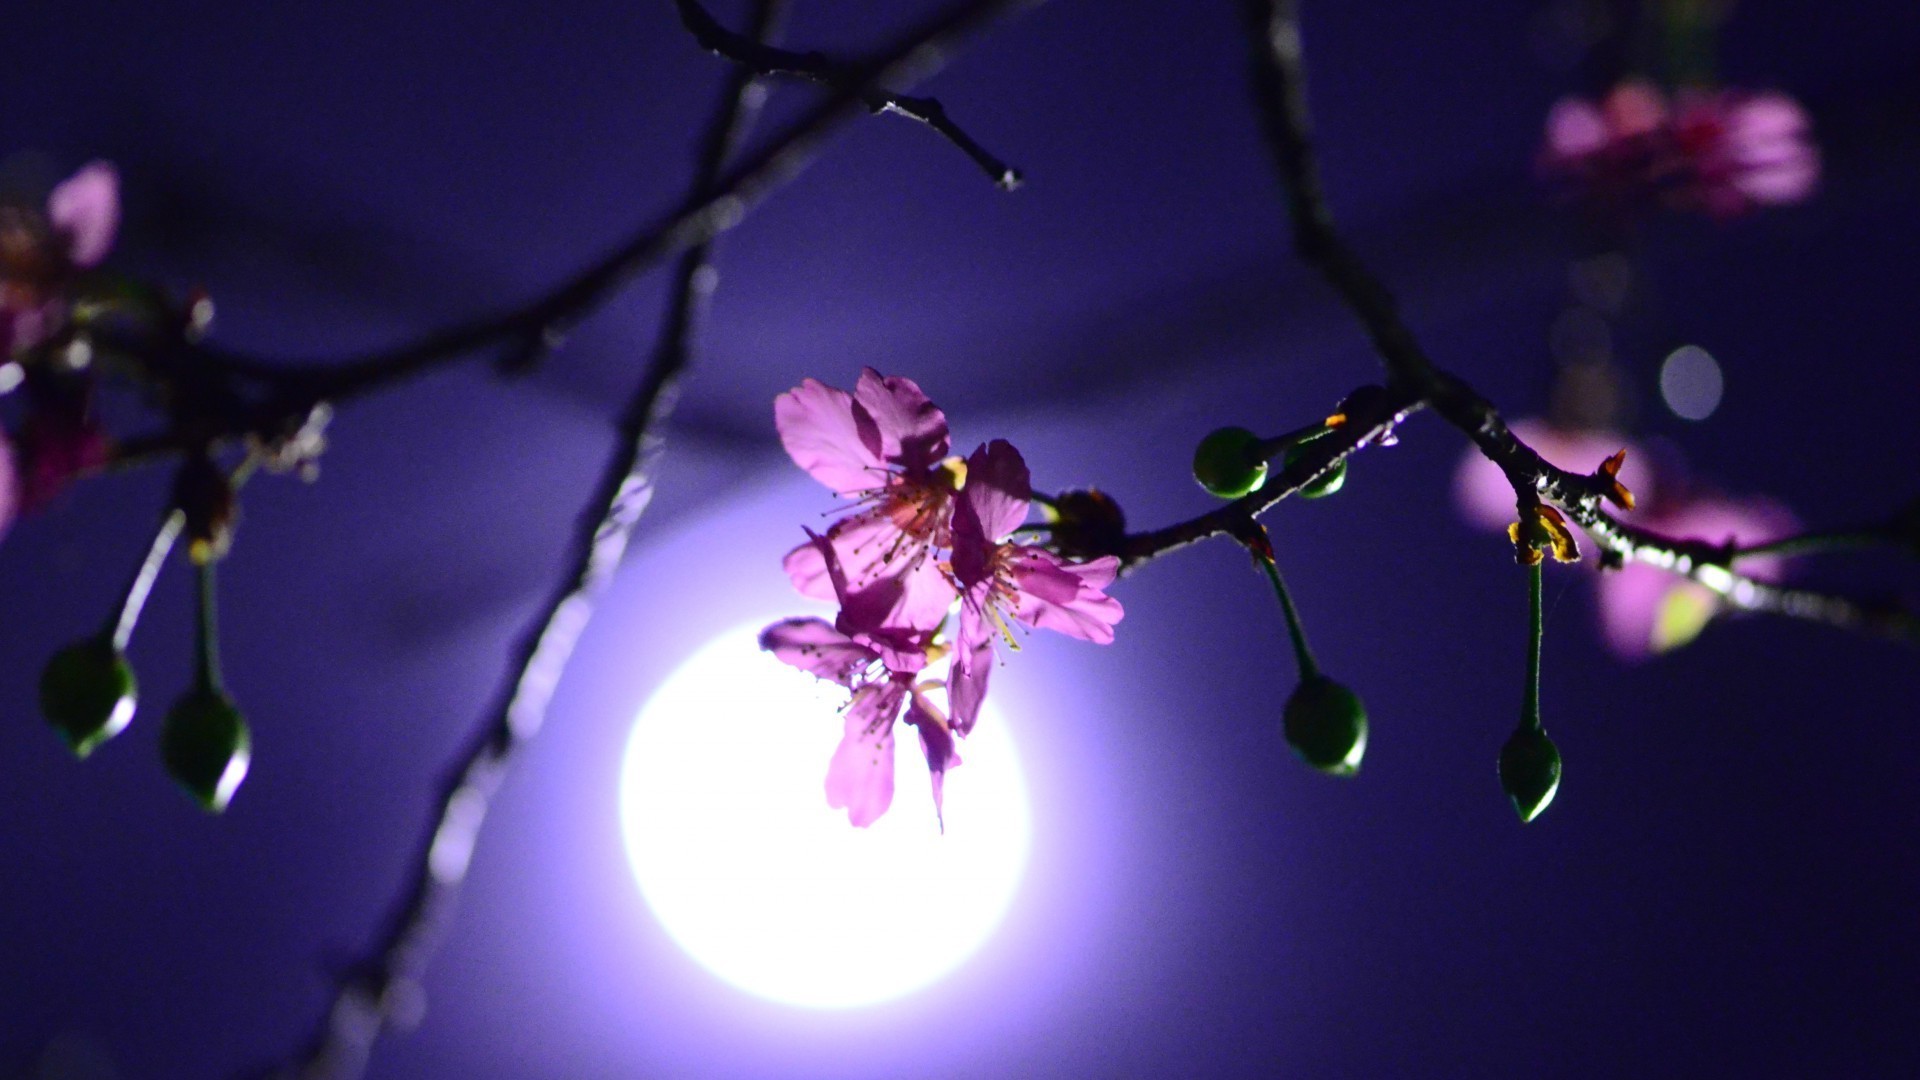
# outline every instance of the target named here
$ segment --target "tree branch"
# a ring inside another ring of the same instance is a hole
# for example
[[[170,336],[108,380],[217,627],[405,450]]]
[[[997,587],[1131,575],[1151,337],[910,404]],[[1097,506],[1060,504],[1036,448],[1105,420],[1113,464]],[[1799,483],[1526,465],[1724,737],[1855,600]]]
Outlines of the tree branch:
[[[876,85],[871,64],[837,63],[820,52],[798,52],[773,47],[726,29],[695,0],[675,0],[683,22],[704,49],[765,76],[788,76],[843,90],[854,90],[872,114],[890,112],[926,125],[965,153],[997,186],[1006,191],[1013,191],[1022,183],[1022,175],[986,149],[950,119],[937,98],[904,96]]]
[[[581,519],[568,572],[515,650],[508,676],[492,706],[449,773],[410,881],[376,944],[342,977],[323,1025],[300,1061],[285,1074],[307,1078],[359,1077],[375,1040],[386,1027],[418,1006],[418,982],[446,930],[480,830],[514,754],[542,726],[550,698],[600,595],[621,561],[635,526],[653,494],[653,475],[663,442],[657,434],[673,408],[675,382],[690,360],[692,344],[717,281],[708,242],[689,247],[678,262],[671,305],[645,373],[620,419],[618,441]],[[692,196],[708,195],[719,181],[722,167],[744,137],[765,97],[754,72],[741,68],[730,78],[719,111],[702,142]],[[782,15],[785,0],[758,0],[752,16],[753,34],[769,35]]]

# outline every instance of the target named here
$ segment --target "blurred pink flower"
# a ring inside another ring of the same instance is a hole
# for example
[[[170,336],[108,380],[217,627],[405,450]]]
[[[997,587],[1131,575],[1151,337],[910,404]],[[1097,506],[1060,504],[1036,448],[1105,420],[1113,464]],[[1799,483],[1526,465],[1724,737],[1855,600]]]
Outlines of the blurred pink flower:
[[[947,544],[952,493],[964,479],[955,462],[943,460],[950,445],[945,417],[909,378],[883,376],[867,367],[852,395],[810,379],[775,400],[775,419],[783,444],[795,463],[840,496],[855,500],[859,509],[835,522],[824,534],[847,576],[847,596],[841,597],[858,629],[900,628],[931,629],[942,621],[956,594],[932,556],[932,548]],[[819,547],[810,541],[794,548],[785,558],[785,570],[804,596],[836,599]]]
[[[1758,205],[1778,205],[1802,201],[1815,190],[1820,172],[1819,153],[1811,141],[1809,120],[1803,108],[1792,97],[1779,93],[1719,92],[1684,92],[1678,97],[1673,122],[1673,140],[1679,157],[1686,165],[1686,181],[1674,195],[1679,204],[1722,218],[1734,216]]]
[[[1623,437],[1607,431],[1561,429],[1538,419],[1521,419],[1510,424],[1513,433],[1553,465],[1570,472],[1590,474],[1607,458],[1623,448],[1628,451],[1618,479],[1635,495],[1640,505],[1649,505],[1659,497],[1659,482],[1649,459]],[[1504,529],[1517,515],[1515,494],[1503,471],[1475,449],[1469,448],[1456,471],[1455,497],[1462,514],[1471,524],[1488,529]]]
[[[786,663],[851,690],[844,712],[844,734],[830,761],[824,787],[830,807],[846,810],[851,825],[868,827],[889,809],[894,791],[894,727],[905,705],[905,721],[917,729],[929,768],[936,813],[941,814],[944,772],[960,764],[952,733],[942,715],[924,696],[930,684],[915,684],[913,672],[890,668],[880,653],[818,618],[787,618],[764,629],[759,645]]]
[[[1018,451],[1001,439],[978,448],[966,463],[968,480],[954,508],[951,566],[961,590],[961,615],[950,682],[953,727],[963,736],[972,729],[988,685],[995,633],[1014,644],[1004,614],[1027,625],[1102,644],[1113,641],[1113,626],[1124,616],[1121,604],[1103,591],[1117,576],[1119,560],[1110,555],[1084,563],[1072,563],[1040,547],[1004,542],[1026,519],[1031,497],[1029,470]]]
[[[1599,612],[1606,641],[1620,655],[1633,660],[1688,644],[1723,606],[1719,597],[1700,584],[1648,565],[1633,562],[1619,570],[1602,572],[1598,585]],[[1756,544],[1792,535],[1800,526],[1789,510],[1763,498],[1738,501],[1711,496],[1685,501],[1637,523],[1670,538],[1722,543]],[[1760,557],[1739,560],[1739,572],[1765,582],[1778,580],[1784,563],[1780,558]]]
[[[1670,102],[1658,87],[1642,81],[1626,81],[1597,103],[1576,97],[1563,98],[1550,109],[1539,167],[1545,176],[1566,183],[1585,200],[1613,208],[1631,208],[1659,198],[1676,207],[1728,219],[1756,206],[1794,203],[1811,195],[1821,168],[1805,110],[1790,96],[1777,92],[1683,90]]]
[[[46,508],[76,477],[99,470],[112,458],[112,445],[104,431],[90,418],[69,416],[54,408],[34,410],[21,432],[16,453],[18,464],[15,469],[17,508],[23,514]]]
[[[117,173],[109,163],[91,162],[52,190],[44,211],[21,206],[0,206],[0,359],[15,356],[50,339],[66,320],[66,302],[62,293],[76,271],[97,265],[109,251],[120,219]]]

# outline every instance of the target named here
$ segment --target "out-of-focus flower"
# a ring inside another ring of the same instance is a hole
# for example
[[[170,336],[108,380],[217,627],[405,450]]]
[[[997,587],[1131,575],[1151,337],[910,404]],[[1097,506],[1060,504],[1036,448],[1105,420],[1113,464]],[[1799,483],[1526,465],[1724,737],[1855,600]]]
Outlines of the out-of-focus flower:
[[[881,654],[819,618],[791,618],[770,625],[761,633],[760,646],[784,662],[846,688],[852,693],[844,710],[844,734],[829,764],[825,785],[829,806],[847,811],[851,825],[868,827],[889,809],[894,791],[894,726],[905,706],[905,721],[918,729],[931,775],[936,812],[941,809],[944,772],[960,763],[952,733],[942,715],[925,696],[932,684],[916,684],[914,672],[889,668]]]
[[[1808,117],[1796,99],[1779,92],[1754,93],[1737,91],[1689,92],[1678,95],[1672,123],[1672,142],[1685,180],[1672,195],[1677,203],[1722,218],[1733,217],[1755,206],[1789,204],[1805,200],[1816,187],[1820,171],[1819,153],[1812,142]]]
[[[1683,90],[1670,101],[1659,88],[1642,81],[1622,82],[1598,103],[1575,97],[1564,98],[1550,109],[1541,160],[1541,173],[1570,187],[1583,200],[1617,210],[1633,209],[1655,201],[1728,219],[1757,206],[1796,203],[1812,194],[1821,167],[1805,110],[1786,93],[1736,90]]]
[[[110,249],[120,217],[117,174],[109,163],[95,161],[52,189],[44,210],[19,206],[0,206],[0,360],[17,356],[53,338],[65,322],[68,306],[65,293],[76,272],[97,265]]]
[[[966,463],[968,481],[954,508],[951,568],[961,591],[961,617],[950,684],[953,726],[963,736],[972,728],[987,687],[996,633],[1014,645],[1005,615],[1031,626],[1102,644],[1113,641],[1113,626],[1124,616],[1120,603],[1103,592],[1118,573],[1119,559],[1111,556],[1074,564],[1043,548],[1005,541],[1025,521],[1031,500],[1030,473],[1019,451],[1001,439],[976,449]]]
[[[952,495],[966,480],[958,459],[945,459],[950,441],[945,417],[910,379],[884,376],[865,368],[852,395],[810,379],[776,399],[774,416],[783,444],[795,463],[838,495],[855,500],[859,509],[835,522],[825,534],[848,579],[848,597],[841,598],[858,630],[886,627],[933,629],[944,617],[956,594],[932,556],[933,548],[947,545]],[[787,572],[801,593],[820,599],[835,599],[820,549],[811,542],[797,546],[784,559]]]
[[[1632,492],[1638,504],[1651,504],[1659,495],[1658,480],[1647,455],[1640,453],[1623,436],[1603,431],[1561,429],[1537,419],[1521,419],[1510,424],[1513,433],[1550,463],[1566,471],[1581,474],[1592,473],[1624,448],[1628,453],[1612,479]],[[1455,473],[1456,502],[1469,522],[1486,529],[1500,529],[1513,520],[1516,510],[1515,492],[1502,470],[1477,450],[1469,448]]]
[[[1604,638],[1622,657],[1639,658],[1680,647],[1693,640],[1723,605],[1721,598],[1703,586],[1656,567],[1635,563],[1601,575],[1597,589]],[[1763,499],[1734,500],[1713,496],[1684,501],[1636,523],[1661,534],[1679,539],[1748,545],[1779,539],[1798,531],[1798,522],[1786,508]],[[1784,564],[1780,558],[1758,557],[1739,560],[1739,573],[1763,581],[1778,581]]]
[[[0,538],[4,536],[18,508],[20,494],[18,476],[13,447],[4,430],[0,428]]]
[[[98,470],[111,459],[112,444],[98,424],[84,414],[68,415],[56,408],[34,410],[20,434],[17,452],[17,505],[20,512],[29,513],[45,508],[75,477]]]

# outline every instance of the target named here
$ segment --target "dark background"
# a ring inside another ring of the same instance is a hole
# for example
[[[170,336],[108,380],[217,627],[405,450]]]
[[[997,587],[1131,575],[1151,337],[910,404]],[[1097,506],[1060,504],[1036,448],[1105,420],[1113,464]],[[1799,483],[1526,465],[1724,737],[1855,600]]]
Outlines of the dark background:
[[[1280,430],[1310,419],[1377,370],[1358,332],[1321,284],[1287,257],[1278,192],[1248,104],[1235,5],[1057,2],[969,47],[928,89],[1031,182],[1005,196],[926,130],[891,118],[864,121],[724,242],[715,318],[673,424],[661,492],[609,603],[484,834],[460,918],[428,980],[424,1023],[378,1048],[373,1077],[1190,1075],[1911,1075],[1920,1062],[1913,650],[1757,616],[1718,623],[1689,649],[1634,666],[1606,654],[1575,571],[1551,574],[1545,715],[1569,763],[1558,803],[1521,829],[1492,775],[1520,690],[1524,587],[1504,543],[1461,524],[1448,490],[1462,440],[1430,416],[1409,423],[1401,447],[1363,456],[1338,499],[1280,508],[1270,523],[1324,664],[1365,694],[1375,726],[1363,776],[1337,784],[1298,766],[1276,731],[1293,673],[1271,598],[1226,544],[1176,554],[1116,587],[1129,613],[1110,649],[1039,638],[995,682],[1020,739],[1037,816],[1028,879],[1004,930],[959,974],[907,1001],[851,1013],[803,1012],[746,998],[699,971],[656,928],[631,886],[612,808],[619,753],[635,704],[712,631],[791,606],[776,560],[826,502],[779,452],[768,404],[805,375],[848,386],[863,363],[916,378],[949,413],[961,448],[1001,435],[1021,445],[1043,489],[1097,482],[1147,526],[1205,509],[1185,470],[1193,439],[1221,422]],[[507,644],[548,588],[655,324],[661,283],[651,278],[522,382],[463,368],[343,411],[320,483],[257,482],[224,577],[227,675],[256,729],[255,771],[225,818],[199,813],[157,768],[154,712],[82,765],[36,719],[32,687],[46,655],[99,623],[166,495],[163,472],[91,481],[0,546],[0,1076],[210,1077],[278,1058],[308,1035],[334,969],[370,936],[408,866],[438,778],[500,678]],[[667,2],[14,3],[0,15],[0,156],[49,183],[96,156],[119,164],[128,208],[118,264],[215,294],[220,341],[276,356],[340,356],[534,296],[676,200],[724,70],[682,33]],[[1731,493],[1771,492],[1821,526],[1875,517],[1915,493],[1920,7],[1805,1],[1742,5],[1722,42],[1728,82],[1790,89],[1814,114],[1827,174],[1814,201],[1727,225],[1669,219],[1644,237],[1648,300],[1626,355],[1647,439]],[[1431,353],[1519,416],[1545,408],[1549,330],[1584,239],[1532,180],[1545,109],[1580,79],[1541,49],[1544,2],[1309,4],[1307,43],[1328,185],[1350,236],[1400,292]],[[165,577],[132,651],[149,710],[187,683],[188,575]],[[800,2],[788,40],[857,53],[933,4]],[[1693,341],[1726,366],[1726,404],[1702,425],[1666,415],[1652,392],[1658,358]],[[1812,581],[1914,584],[1895,559],[1815,566]],[[874,911],[881,932],[911,933],[925,913]],[[775,121],[810,92],[782,89]]]

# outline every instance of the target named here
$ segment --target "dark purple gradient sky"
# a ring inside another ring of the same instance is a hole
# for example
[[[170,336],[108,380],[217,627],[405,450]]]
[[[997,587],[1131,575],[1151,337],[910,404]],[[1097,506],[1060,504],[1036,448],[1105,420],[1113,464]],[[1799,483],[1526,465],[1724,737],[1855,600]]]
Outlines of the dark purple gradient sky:
[[[1277,736],[1292,669],[1272,601],[1235,551],[1218,544],[1172,556],[1117,587],[1129,613],[1112,648],[1038,640],[995,679],[1028,761],[1037,819],[1033,867],[1005,931],[956,977],[904,1003],[836,1015],[751,1001],[701,973],[648,919],[629,881],[613,811],[618,756],[634,706],[712,631],[790,605],[776,559],[825,503],[778,451],[769,402],[805,375],[845,385],[864,363],[915,377],[950,413],[961,448],[1001,435],[1022,446],[1042,488],[1097,482],[1148,525],[1205,509],[1185,470],[1192,440],[1220,422],[1291,428],[1377,372],[1361,337],[1321,285],[1287,258],[1278,194],[1248,105],[1234,5],[1061,2],[973,45],[930,87],[978,137],[1029,173],[1027,189],[1003,196],[924,130],[887,118],[864,122],[725,241],[715,320],[683,399],[652,520],[484,837],[461,917],[430,979],[424,1025],[378,1049],[372,1077],[1906,1075],[1920,1067],[1916,652],[1779,620],[1728,620],[1682,653],[1627,667],[1600,649],[1586,588],[1551,571],[1545,709],[1569,764],[1561,799],[1535,827],[1517,827],[1492,774],[1520,692],[1524,586],[1503,545],[1460,524],[1448,501],[1459,437],[1422,416],[1393,451],[1366,454],[1337,500],[1282,508],[1271,524],[1324,664],[1363,693],[1376,722],[1363,776],[1337,784],[1296,765]],[[550,367],[511,385],[478,370],[443,373],[341,414],[320,484],[256,483],[225,578],[228,678],[256,727],[256,770],[225,819],[205,818],[159,774],[153,712],[82,766],[37,721],[32,688],[45,655],[98,624],[165,495],[159,473],[92,482],[0,543],[0,1073],[153,1079],[218,1077],[280,1056],[310,1030],[331,970],[374,929],[411,857],[437,777],[497,683],[507,644],[544,594],[652,330],[661,288],[652,279],[588,325]],[[0,156],[50,181],[96,155],[119,163],[127,190],[121,264],[215,293],[223,341],[271,354],[316,358],[387,342],[534,295],[676,199],[722,71],[680,32],[667,2],[23,3],[0,13]],[[1920,232],[1920,8],[1795,2],[1743,5],[1723,44],[1729,81],[1786,87],[1809,104],[1827,151],[1828,184],[1811,204],[1726,226],[1670,221],[1647,237],[1643,266],[1656,291],[1630,353],[1644,427],[1721,489],[1775,492],[1812,524],[1849,524],[1915,495],[1920,388],[1913,328]],[[1548,333],[1579,238],[1530,182],[1541,116],[1574,77],[1540,61],[1531,42],[1544,2],[1308,4],[1313,91],[1333,201],[1358,246],[1399,290],[1430,352],[1520,416],[1545,407]],[[166,577],[133,649],[150,709],[187,681],[188,577]],[[1727,403],[1704,425],[1674,421],[1650,397],[1658,357],[1686,341],[1709,347],[1728,368]],[[872,47],[931,3],[799,3],[789,38],[833,50]],[[1877,559],[1813,568],[1817,581],[1914,586],[1912,567]],[[874,911],[875,924],[910,932],[923,913]],[[774,120],[806,98],[783,89]]]

